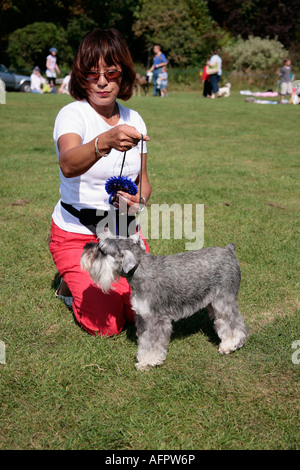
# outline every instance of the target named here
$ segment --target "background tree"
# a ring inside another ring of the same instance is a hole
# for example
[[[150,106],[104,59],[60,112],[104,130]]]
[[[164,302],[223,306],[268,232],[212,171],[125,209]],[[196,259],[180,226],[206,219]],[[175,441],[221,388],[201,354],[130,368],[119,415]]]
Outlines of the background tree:
[[[226,47],[223,51],[231,57],[234,70],[249,73],[255,71],[266,71],[270,74],[275,74],[278,67],[282,65],[284,59],[288,54],[283,45],[277,39],[264,39],[257,37],[250,36],[248,39],[244,40],[240,37],[236,43]]]
[[[210,13],[214,19],[223,28],[229,31],[234,37],[241,36],[244,40],[251,36],[258,36],[262,38],[278,39],[286,48],[295,41],[296,34],[299,29],[299,17],[300,9],[298,0],[291,0],[284,2],[281,0],[208,0],[207,3]]]
[[[220,42],[223,36],[221,29],[213,25],[205,0],[165,0],[163,3],[158,0],[140,0],[135,12],[135,16],[136,20],[133,26],[133,31],[136,37],[141,39],[141,45],[144,50],[148,50],[155,44],[160,44],[163,50],[167,55],[170,63],[182,67],[193,65],[199,65],[199,61],[204,60],[211,52],[212,46]]]
[[[85,14],[72,17],[69,22],[66,29],[66,36],[68,44],[71,49],[71,57],[67,57],[64,61],[66,64],[71,65],[75,52],[79,44],[84,36],[89,32],[98,27],[97,22]]]
[[[79,42],[87,31],[97,27],[106,28],[114,26],[119,29],[129,44],[134,43],[135,39],[132,32],[133,13],[137,3],[136,0],[110,0],[109,4],[106,0],[63,0],[22,0],[0,0],[0,61],[9,64],[9,59],[7,51],[9,36],[15,31],[23,28],[34,23],[48,22],[66,31],[68,40],[73,50],[77,48]]]
[[[59,57],[63,57],[66,62],[73,57],[73,52],[68,43],[66,32],[61,26],[57,27],[55,24],[47,22],[37,22],[27,26],[24,28],[18,29],[11,34],[9,38],[9,42],[7,52],[12,63],[17,69],[30,70],[37,64],[42,70],[46,70],[46,58],[49,53],[49,48],[54,47],[58,49],[59,53]]]
[[[279,0],[164,0],[109,0],[45,0],[0,0],[0,62],[10,65],[33,63],[43,64],[46,49],[42,52],[37,50],[42,44],[37,47],[28,42],[17,44],[16,38],[28,41],[28,26],[39,23],[50,23],[54,36],[48,37],[50,46],[57,38],[61,41],[58,47],[60,51],[59,59],[61,65],[63,57],[66,67],[70,67],[70,57],[74,52],[84,34],[95,27],[107,28],[114,26],[120,31],[128,43],[135,61],[147,67],[153,43],[157,42],[161,44],[171,63],[180,67],[199,66],[211,52],[212,48],[216,45],[221,49],[227,44],[230,37],[236,38],[240,35],[244,40],[252,36],[278,38],[283,45],[293,51],[294,57],[300,56],[298,44],[300,37],[300,30],[298,0],[290,0],[286,2]],[[38,30],[42,35],[42,39],[37,39],[36,32],[31,29],[33,35],[40,43],[50,30]],[[8,48],[9,38],[18,30],[17,34],[12,37]],[[26,60],[20,60],[23,54]],[[19,31],[25,29],[24,35]],[[32,48],[32,57],[29,56]]]

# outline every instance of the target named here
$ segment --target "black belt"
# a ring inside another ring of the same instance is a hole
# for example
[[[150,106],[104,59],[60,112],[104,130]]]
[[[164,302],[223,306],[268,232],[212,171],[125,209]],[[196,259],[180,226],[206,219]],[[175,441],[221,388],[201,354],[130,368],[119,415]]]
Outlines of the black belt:
[[[136,221],[134,215],[122,214],[117,210],[106,211],[102,210],[85,208],[80,210],[78,210],[71,205],[61,201],[61,206],[75,217],[79,219],[80,223],[85,226],[95,234],[98,236],[104,228],[108,227],[110,232],[114,235],[117,235],[127,237],[136,233]]]

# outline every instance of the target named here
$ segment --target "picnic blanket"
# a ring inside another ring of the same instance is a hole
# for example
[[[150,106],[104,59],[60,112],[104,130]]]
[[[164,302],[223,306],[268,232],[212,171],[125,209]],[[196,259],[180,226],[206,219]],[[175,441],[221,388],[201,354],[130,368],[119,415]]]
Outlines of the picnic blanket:
[[[241,90],[240,93],[241,95],[245,95],[259,97],[276,97],[279,95],[277,94],[279,93],[270,91],[264,92],[252,92],[249,90]]]

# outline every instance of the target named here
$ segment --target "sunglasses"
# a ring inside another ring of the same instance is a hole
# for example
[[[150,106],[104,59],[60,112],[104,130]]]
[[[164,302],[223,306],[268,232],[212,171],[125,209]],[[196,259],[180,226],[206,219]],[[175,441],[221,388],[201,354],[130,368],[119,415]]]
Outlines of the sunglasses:
[[[100,75],[104,75],[105,79],[108,81],[110,81],[118,79],[122,76],[122,72],[118,70],[112,70],[114,71],[110,71],[102,72],[92,71],[86,72],[86,79],[93,82],[98,82]]]

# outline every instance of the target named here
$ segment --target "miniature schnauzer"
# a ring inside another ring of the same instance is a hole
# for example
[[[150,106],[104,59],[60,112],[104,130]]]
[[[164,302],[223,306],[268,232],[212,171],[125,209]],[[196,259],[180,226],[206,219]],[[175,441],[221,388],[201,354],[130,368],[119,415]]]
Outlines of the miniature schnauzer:
[[[146,370],[151,366],[161,365],[165,360],[172,330],[172,322],[192,315],[199,310],[207,307],[209,316],[214,319],[214,327],[220,339],[219,352],[227,354],[243,346],[248,334],[243,318],[239,311],[237,299],[241,276],[239,263],[235,255],[235,246],[230,244],[224,248],[213,247],[166,256],[155,256],[146,252],[143,241],[135,236],[128,238],[106,238],[97,243],[89,243],[85,246],[81,261],[82,268],[90,273],[91,278],[105,293],[109,290],[112,282],[120,276],[127,279],[132,291],[131,298],[132,306],[136,314],[136,322],[138,342],[137,360],[136,367],[141,370]]]

